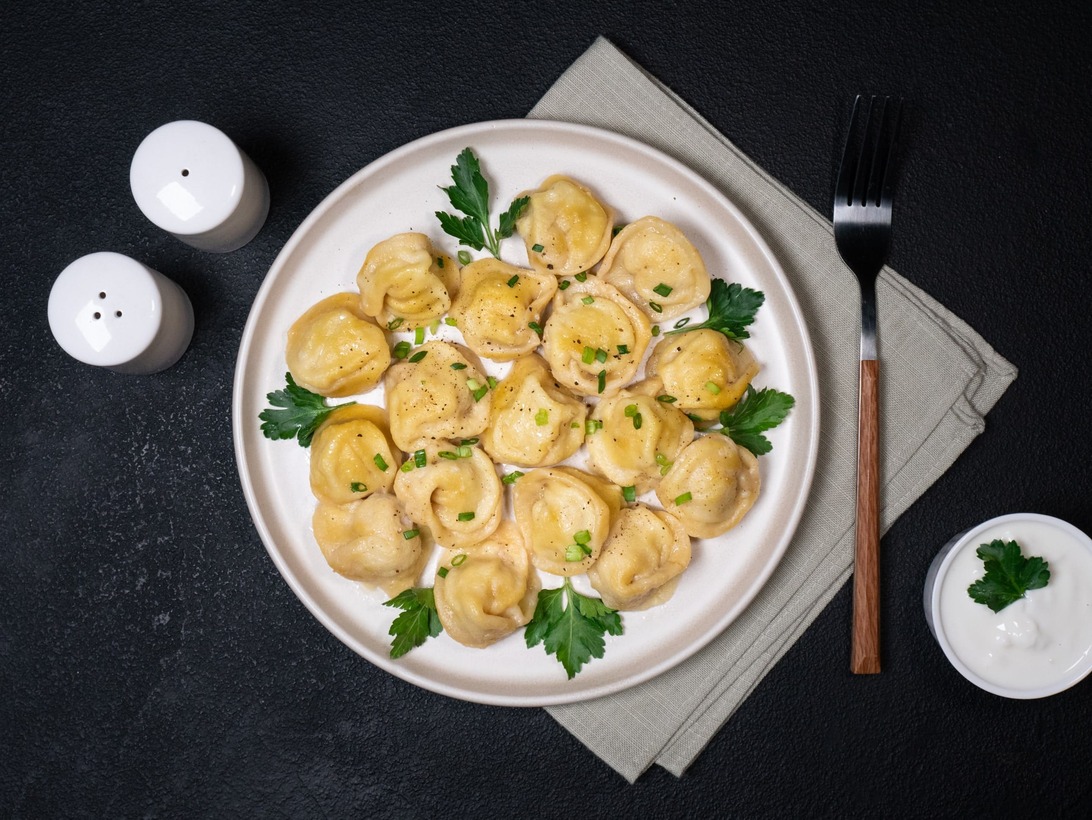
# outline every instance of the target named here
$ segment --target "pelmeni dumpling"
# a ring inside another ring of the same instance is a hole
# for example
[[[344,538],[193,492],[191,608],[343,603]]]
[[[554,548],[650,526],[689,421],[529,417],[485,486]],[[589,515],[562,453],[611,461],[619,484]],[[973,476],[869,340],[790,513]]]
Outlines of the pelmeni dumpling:
[[[619,610],[636,610],[645,609],[665,603],[674,592],[678,577],[689,565],[691,558],[691,544],[681,522],[666,512],[639,503],[620,510],[608,540],[597,560],[588,571],[589,580],[607,606]]]
[[[600,279],[616,287],[655,321],[671,319],[705,302],[710,294],[711,280],[700,254],[687,237],[674,225],[656,217],[647,216],[625,226],[614,238],[598,272]]]
[[[545,326],[544,339],[544,355],[557,381],[571,391],[590,396],[611,396],[634,378],[651,337],[651,324],[645,314],[613,286],[600,282],[592,275],[584,282],[573,281],[567,289],[559,291],[555,298],[552,313]]]
[[[390,490],[402,459],[389,436],[386,415],[382,408],[369,405],[353,404],[335,409],[316,431],[310,446],[310,483],[313,493],[320,501],[341,504],[361,499],[373,493]]]
[[[414,534],[415,527],[398,498],[386,493],[377,493],[364,499],[344,504],[318,503],[312,519],[314,535],[323,555],[332,569],[344,577],[381,588],[392,597],[414,585],[428,559],[428,552],[419,534]]]
[[[447,313],[458,284],[458,267],[451,258],[433,248],[428,236],[413,232],[398,234],[377,244],[369,251],[357,276],[361,307],[367,315],[375,317],[380,324],[389,328],[409,329],[429,324]]]
[[[760,476],[757,458],[745,448],[737,446],[731,439],[718,433],[698,437],[682,451],[656,489],[656,495],[665,509],[679,519],[690,536],[701,538],[715,537],[734,527],[752,507],[759,494]]]
[[[360,306],[358,294],[338,293],[319,302],[298,318],[288,331],[286,358],[288,368],[297,384],[322,396],[339,397],[365,392],[378,384],[391,359],[385,332],[366,317]]]
[[[513,486],[513,505],[515,520],[537,568],[548,573],[565,576],[584,573],[595,562],[611,530],[611,526],[621,507],[622,497],[619,488],[597,477],[574,468],[554,467],[533,470],[520,478]]]
[[[707,420],[716,419],[722,410],[728,409],[736,404],[760,369],[751,352],[740,342],[729,339],[720,332],[710,329],[700,329],[663,338],[654,348],[646,365],[646,374],[661,381],[664,394],[675,398],[677,408]]]
[[[659,482],[665,466],[674,461],[685,446],[693,440],[695,424],[673,405],[658,401],[652,396],[624,391],[623,394],[601,400],[591,415],[591,424],[598,428],[588,433],[586,439],[588,463],[591,468],[620,486],[634,486],[638,494],[646,492]]]
[[[509,361],[532,352],[540,344],[541,316],[557,290],[557,279],[552,275],[514,266],[493,258],[486,258],[471,263],[462,269],[460,288],[451,310],[467,346],[480,356],[498,361]]]
[[[495,461],[526,467],[533,467],[559,463],[573,455],[584,441],[587,406],[556,382],[544,360],[534,353],[515,362],[506,377],[501,380],[493,392],[488,425],[481,436],[482,446]]]
[[[412,519],[429,528],[435,541],[444,546],[461,548],[475,545],[487,538],[498,528],[503,512],[503,488],[492,461],[479,447],[432,442],[421,447],[424,453],[425,466],[399,472],[394,482],[394,493],[403,502]]]
[[[391,432],[394,442],[404,451],[414,450],[420,441],[428,439],[463,439],[479,435],[488,424],[491,397],[486,376],[472,353],[450,342],[433,340],[417,348],[409,358],[392,366],[387,372],[385,379],[386,404],[391,422]]]
[[[534,268],[558,276],[570,276],[589,269],[601,260],[609,248],[613,226],[613,214],[610,208],[601,203],[585,186],[563,175],[554,175],[545,180],[538,190],[524,193],[530,200],[516,223],[516,229],[525,241],[529,262]]]
[[[465,552],[444,551],[434,586],[436,608],[445,632],[460,644],[477,648],[488,646],[526,625],[534,615],[540,583],[518,532],[511,522],[505,521],[488,540]]]

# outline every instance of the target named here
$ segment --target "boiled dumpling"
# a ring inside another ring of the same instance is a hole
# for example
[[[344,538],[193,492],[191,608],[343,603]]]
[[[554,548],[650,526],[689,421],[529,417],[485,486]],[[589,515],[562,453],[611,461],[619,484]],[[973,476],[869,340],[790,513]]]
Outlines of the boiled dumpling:
[[[565,576],[584,573],[595,562],[610,532],[612,523],[621,508],[621,492],[617,487],[597,477],[573,468],[554,467],[533,470],[520,478],[513,487],[513,507],[516,522],[537,568],[548,573]]]
[[[654,348],[646,365],[646,373],[662,382],[663,393],[676,399],[676,406],[686,412],[707,420],[715,420],[721,411],[730,408],[736,404],[760,369],[751,352],[741,342],[729,339],[720,332],[710,329],[700,329],[663,338]]]
[[[544,359],[533,354],[515,362],[506,377],[501,380],[493,392],[488,426],[481,436],[482,446],[494,461],[528,467],[541,466],[558,463],[573,455],[584,441],[587,406],[556,383]]]
[[[674,225],[656,217],[647,216],[625,226],[614,238],[599,270],[600,279],[615,286],[655,321],[670,320],[705,302],[710,294],[711,280],[700,254],[687,237]]]
[[[313,529],[316,540],[326,560],[332,569],[344,577],[381,588],[392,597],[415,584],[428,558],[428,552],[420,535],[415,533],[416,528],[398,499],[386,493],[377,493],[364,499],[344,504],[319,503],[313,515]]]
[[[526,243],[528,259],[534,268],[559,276],[569,276],[589,269],[603,258],[610,244],[613,227],[613,212],[598,200],[585,186],[565,176],[555,175],[545,180],[539,189],[528,193],[529,201],[515,227]]]
[[[698,437],[682,451],[656,489],[656,494],[662,505],[679,519],[690,537],[709,538],[722,534],[738,524],[757,499],[760,487],[760,476],[757,458],[745,448],[737,446],[731,439],[719,434]]]
[[[315,496],[321,501],[340,504],[360,499],[374,493],[390,489],[402,460],[389,436],[385,412],[381,408],[368,405],[353,404],[335,409],[316,431],[310,447],[310,485]]]
[[[399,472],[394,483],[394,491],[414,520],[428,527],[436,542],[447,547],[468,547],[483,541],[497,529],[503,513],[503,488],[493,463],[480,447],[433,442],[421,447],[425,466]],[[406,463],[416,463],[413,453]]]
[[[588,433],[586,441],[589,466],[621,487],[634,486],[638,494],[646,492],[659,482],[665,466],[674,461],[683,448],[693,440],[694,424],[686,415],[675,407],[650,396],[626,391],[620,395],[601,400],[592,414]]]
[[[690,539],[679,521],[664,511],[638,504],[623,508],[619,514],[607,542],[594,565],[588,570],[588,577],[606,605],[617,610],[641,610],[664,603],[673,593],[679,576],[687,567],[691,559]]]
[[[488,424],[491,398],[487,379],[477,359],[468,351],[450,342],[433,340],[417,348],[411,357],[390,367],[385,378],[386,405],[389,413],[393,440],[404,452],[415,448],[424,439],[463,439],[479,435]]]
[[[478,355],[497,361],[508,361],[530,353],[540,344],[542,314],[557,290],[557,279],[551,275],[514,266],[493,258],[484,258],[462,268],[459,293],[451,309],[451,315],[456,321],[466,344]]]
[[[340,397],[364,392],[376,386],[390,363],[391,357],[385,332],[369,320],[361,308],[358,295],[350,293],[338,293],[319,302],[303,314],[289,329],[286,353],[288,368],[298,385],[323,396]]]
[[[534,614],[540,584],[519,534],[512,523],[506,521],[488,540],[465,552],[445,551],[434,585],[435,601],[440,620],[447,634],[461,644],[471,647],[485,647],[514,632],[528,623]]]
[[[429,324],[447,313],[458,282],[458,270],[455,262],[449,257],[435,250],[427,236],[419,233],[401,233],[381,242],[369,251],[357,276],[361,307],[367,315],[375,317],[380,324],[391,329],[410,329]]]
[[[611,396],[634,378],[651,337],[651,325],[646,315],[614,287],[598,281],[592,275],[584,282],[573,281],[567,289],[559,291],[554,301],[553,311],[545,326],[544,353],[556,380],[565,387],[578,393],[591,396]]]

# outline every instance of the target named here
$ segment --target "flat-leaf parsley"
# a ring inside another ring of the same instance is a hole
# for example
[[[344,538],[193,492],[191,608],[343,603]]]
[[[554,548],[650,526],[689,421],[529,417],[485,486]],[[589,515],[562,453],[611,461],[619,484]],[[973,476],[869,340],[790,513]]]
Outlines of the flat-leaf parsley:
[[[1003,541],[998,539],[978,547],[976,553],[983,562],[986,570],[985,575],[968,588],[968,593],[973,600],[988,607],[996,613],[1025,596],[1026,591],[1046,587],[1050,577],[1049,564],[1040,557],[1024,557],[1017,541]]]
[[[748,339],[750,335],[747,326],[754,322],[757,311],[764,302],[764,295],[761,291],[745,288],[736,283],[729,284],[720,279],[714,278],[711,284],[710,294],[706,303],[708,312],[707,320],[698,324],[690,323],[667,332],[664,335],[672,335],[707,328],[715,330],[734,340]]]
[[[442,188],[453,207],[466,216],[459,216],[440,211],[434,212],[443,230],[461,243],[480,251],[485,248],[495,257],[500,258],[499,241],[512,235],[516,221],[529,201],[528,197],[517,198],[499,218],[498,228],[495,232],[491,225],[489,213],[489,185],[481,172],[479,160],[469,147],[460,152],[451,170],[454,185]]]
[[[285,373],[286,387],[267,394],[267,400],[274,407],[265,409],[258,416],[262,422],[261,431],[268,439],[281,440],[296,438],[302,447],[308,447],[318,426],[337,408],[352,405],[356,402],[348,402],[334,406],[327,406],[324,397],[297,385],[290,373]]]
[[[433,589],[427,587],[407,589],[383,604],[404,610],[394,620],[388,632],[393,637],[390,652],[391,659],[397,659],[423,643],[430,637],[436,637],[441,633],[442,627],[436,607]]]
[[[618,612],[608,607],[599,599],[582,595],[573,588],[570,579],[566,577],[563,586],[555,589],[540,590],[534,615],[525,632],[526,645],[530,648],[543,642],[546,653],[555,655],[571,680],[591,658],[602,658],[605,650],[604,634],[621,635],[623,631],[622,621]]]
[[[732,409],[720,412],[720,421],[722,428],[720,432],[732,439],[737,445],[744,447],[757,457],[771,451],[772,445],[762,433],[779,425],[785,418],[796,402],[793,396],[768,388],[756,391],[750,384],[743,398]]]

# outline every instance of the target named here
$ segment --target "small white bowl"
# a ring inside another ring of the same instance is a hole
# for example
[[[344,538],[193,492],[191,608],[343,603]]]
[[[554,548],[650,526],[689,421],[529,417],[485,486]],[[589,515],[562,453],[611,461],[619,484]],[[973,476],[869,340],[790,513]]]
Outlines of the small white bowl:
[[[926,621],[946,657],[961,675],[984,690],[1006,698],[1029,699],[1046,697],[1068,689],[1092,673],[1092,538],[1070,524],[1054,517],[1031,513],[1016,513],[990,519],[953,538],[939,552],[928,571],[924,588],[924,606]],[[1025,597],[996,613],[969,597],[965,589],[985,573],[983,562],[975,555],[979,545],[996,539],[1017,540],[1025,557],[1040,556],[1047,560],[1052,577],[1043,589],[1029,591]],[[1061,650],[1063,639],[1070,645]]]

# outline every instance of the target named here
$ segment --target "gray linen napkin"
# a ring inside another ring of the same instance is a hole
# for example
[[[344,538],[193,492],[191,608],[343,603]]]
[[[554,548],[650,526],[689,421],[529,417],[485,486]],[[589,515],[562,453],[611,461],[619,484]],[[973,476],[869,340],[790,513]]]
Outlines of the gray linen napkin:
[[[528,116],[598,126],[642,141],[677,158],[719,188],[755,225],[780,261],[802,306],[815,350],[821,394],[821,437],[817,470],[811,495],[796,535],[777,571],[743,615],[701,652],[662,676],[612,696],[548,709],[551,715],[631,783],[654,762],[679,776],[848,579],[852,565],[856,445],[859,319],[856,279],[838,257],[829,221],[768,175],[682,101],[601,37],[564,73]],[[1016,376],[1016,370],[968,326],[927,295],[886,267],[878,287],[881,340],[882,528],[886,528],[946,470],[984,426],[983,417]]]

